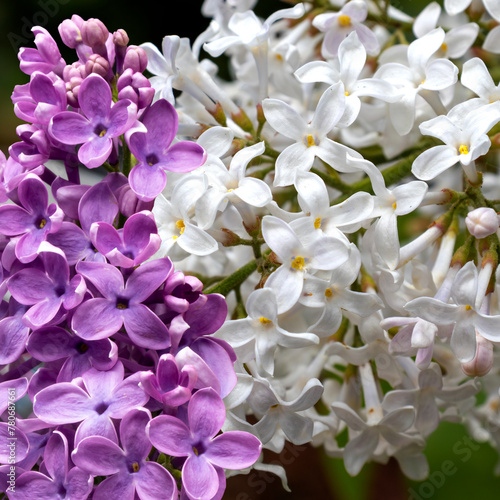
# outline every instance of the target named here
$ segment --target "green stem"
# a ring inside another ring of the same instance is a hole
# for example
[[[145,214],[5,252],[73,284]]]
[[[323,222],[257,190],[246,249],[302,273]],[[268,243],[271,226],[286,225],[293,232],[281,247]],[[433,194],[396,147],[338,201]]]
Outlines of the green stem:
[[[232,290],[239,286],[242,283],[255,271],[257,270],[257,260],[253,260],[248,263],[220,282],[216,285],[205,290],[205,294],[219,293],[225,296]]]
[[[129,174],[132,167],[132,155],[124,138],[122,136],[123,166],[123,174],[128,177]]]

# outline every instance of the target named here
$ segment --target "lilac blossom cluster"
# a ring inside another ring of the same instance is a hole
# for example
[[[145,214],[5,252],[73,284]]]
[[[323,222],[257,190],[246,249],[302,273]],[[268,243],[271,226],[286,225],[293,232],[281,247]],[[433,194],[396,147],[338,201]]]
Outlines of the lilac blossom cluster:
[[[84,20],[76,15],[60,24],[59,33],[64,44],[76,52],[76,61],[69,64],[62,59],[56,40],[42,27],[33,28],[36,48],[20,48],[20,69],[30,77],[27,84],[16,86],[12,95],[16,115],[27,123],[16,129],[20,141],[10,146],[8,158],[0,156],[1,185],[0,228],[1,254],[0,283],[3,299],[0,306],[0,490],[13,500],[50,499],[157,499],[216,500],[222,498],[226,484],[226,469],[239,470],[252,466],[262,453],[259,438],[245,431],[221,431],[227,418],[224,400],[236,385],[235,352],[227,342],[213,336],[227,318],[227,305],[221,293],[204,294],[201,280],[175,269],[169,257],[158,255],[162,242],[152,208],[168,182],[166,172],[191,172],[206,161],[207,153],[197,142],[177,139],[179,115],[169,101],[155,98],[155,92],[144,73],[148,62],[145,50],[130,44],[124,29],[111,33],[99,19]],[[96,173],[88,184],[82,179],[89,168]]]

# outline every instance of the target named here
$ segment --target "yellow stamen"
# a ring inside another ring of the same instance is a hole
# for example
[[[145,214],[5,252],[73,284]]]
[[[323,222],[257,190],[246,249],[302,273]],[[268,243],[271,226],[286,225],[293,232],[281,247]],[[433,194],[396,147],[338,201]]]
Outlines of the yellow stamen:
[[[397,208],[397,202],[395,202],[392,204],[392,207],[395,211]]]
[[[468,147],[464,144],[463,144],[459,146],[459,153],[462,155],[467,155],[469,152]]]
[[[351,94],[347,91],[345,91],[345,95],[346,97],[350,95]]]
[[[351,20],[350,16],[346,15],[341,15],[338,17],[338,21],[340,25],[345,27],[351,25]]]
[[[326,290],[325,288],[325,295],[328,299],[329,298],[333,296],[333,292],[331,288],[327,288]]]
[[[46,219],[42,218],[39,224],[39,228],[41,229],[42,228],[46,225],[47,221]]]
[[[259,318],[260,323],[264,325],[266,325],[272,323],[272,321],[262,316],[262,317]]]
[[[305,261],[304,257],[300,256],[298,256],[294,258],[291,264],[291,267],[295,270],[300,270],[300,271],[304,270],[305,266]]]
[[[106,133],[107,132],[106,129],[104,129],[99,133],[99,137],[103,137]]]
[[[312,134],[308,134],[306,137],[306,141],[307,147],[311,147],[312,146],[317,145],[315,141],[314,137]]]
[[[315,219],[314,223],[314,227],[315,229],[319,229],[321,226],[321,217],[320,219],[319,217]]]
[[[195,446],[192,447],[192,448],[196,456],[199,456],[199,452]]]
[[[132,467],[134,472],[138,472],[140,468],[138,463],[136,462],[135,461],[132,465]]]
[[[441,46],[442,47],[440,47],[443,52],[446,52],[448,47],[446,43],[444,41]]]
[[[467,306],[466,304],[465,309],[468,311],[472,309],[472,306],[468,305]]]
[[[116,307],[121,310],[127,309],[127,305],[122,303],[118,303]]]
[[[276,55],[276,59],[280,61],[283,61],[283,56],[281,54],[277,53]]]
[[[178,220],[176,223],[176,227],[180,230],[179,233],[181,235],[182,235],[185,229],[185,225],[183,221],[182,220]]]

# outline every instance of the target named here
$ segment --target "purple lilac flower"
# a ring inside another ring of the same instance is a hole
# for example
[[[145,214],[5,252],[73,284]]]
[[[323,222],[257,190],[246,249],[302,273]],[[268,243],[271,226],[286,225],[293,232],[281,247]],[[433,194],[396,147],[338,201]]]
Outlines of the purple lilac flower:
[[[20,236],[15,249],[16,256],[21,262],[26,263],[33,261],[37,256],[41,243],[46,240],[48,234],[57,231],[62,224],[63,212],[55,203],[48,205],[48,193],[44,184],[35,174],[28,174],[18,187],[18,195],[21,206],[13,205],[4,205],[0,207],[0,233],[9,236]]]
[[[82,301],[87,288],[84,278],[79,274],[75,274],[70,280],[70,270],[64,254],[60,249],[45,242],[41,245],[40,257],[44,266],[44,271],[37,268],[25,268],[12,275],[8,282],[8,288],[13,297],[20,303],[24,305],[31,305],[30,309],[24,314],[23,319],[28,326],[35,328],[45,325],[55,318],[61,308],[68,311],[78,306]]]
[[[96,249],[107,258],[109,262],[113,265],[125,268],[135,267],[144,262],[155,254],[161,244],[161,239],[157,232],[157,227],[152,212],[144,211],[131,215],[126,221],[122,230],[118,230],[108,222],[96,222],[91,226],[90,233],[92,241]]]
[[[140,111],[144,109],[152,103],[154,97],[155,91],[151,86],[150,80],[141,73],[134,72],[132,68],[127,68],[120,76],[117,81],[118,99],[128,99],[135,103]]]
[[[85,340],[96,340],[106,338],[116,333],[123,325],[130,339],[139,346],[155,349],[163,349],[170,346],[170,336],[167,328],[154,312],[142,303],[161,285],[172,271],[172,264],[169,258],[162,258],[142,264],[131,273],[125,285],[123,275],[117,268],[107,263],[85,262],[79,262],[76,267],[77,271],[92,283],[102,296],[85,301],[77,309],[72,319],[72,329],[80,337]]]
[[[58,326],[51,326],[38,329],[30,335],[27,347],[28,352],[39,361],[48,362],[60,359],[64,361],[57,377],[57,382],[70,382],[74,379],[81,376],[93,367],[99,370],[104,371],[111,369],[118,360],[117,345],[109,339],[105,339],[94,341],[85,341]]]
[[[81,422],[75,434],[75,445],[86,437],[98,435],[106,437],[117,444],[118,440],[112,419],[121,419],[127,414],[129,410],[143,406],[150,397],[139,387],[140,373],[135,373],[124,380],[124,366],[119,360],[111,370],[101,371],[92,368],[81,376],[81,386],[75,383],[63,382],[51,385],[38,392],[34,398],[34,413],[40,419],[50,425],[61,425]]]
[[[178,128],[178,116],[174,107],[164,99],[160,99],[147,109],[142,116],[141,121],[146,128],[147,132],[142,129],[131,129],[130,133],[125,136],[132,153],[138,161],[130,173],[129,180],[131,187],[140,199],[151,200],[160,194],[165,187],[167,180],[166,171],[183,172],[189,172],[202,165],[206,159],[206,153],[203,148],[193,141],[180,141],[172,145]]]
[[[36,71],[47,74],[53,72],[60,76],[66,64],[62,58],[56,42],[47,30],[40,26],[36,26],[31,29],[35,36],[34,42],[37,48],[31,48],[21,47],[18,54],[20,62],[20,69],[26,74],[30,75]]]
[[[12,144],[9,148],[9,154],[20,164],[27,169],[33,169],[44,163],[50,158],[51,146],[50,139],[44,130],[39,128],[35,125],[29,124],[22,124],[17,127],[16,132],[21,141]]]
[[[193,389],[197,380],[197,370],[191,365],[186,365],[180,368],[171,353],[161,355],[156,368],[156,374],[151,371],[143,372],[141,376],[141,385],[147,394],[162,404],[165,412],[169,413],[175,408],[189,401]]]
[[[94,246],[90,237],[90,228],[94,222],[103,222],[112,224],[118,213],[118,203],[108,183],[103,181],[87,189],[81,197],[76,209],[70,199],[67,204],[63,198],[66,192],[70,191],[67,195],[72,196],[71,190],[78,194],[78,188],[75,184],[73,189],[63,187],[57,190],[56,197],[59,203],[69,207],[65,209],[79,221],[81,228],[72,222],[63,222],[58,232],[49,236],[48,241],[63,250],[70,265],[74,265],[81,260],[104,262],[106,258]]]
[[[89,168],[96,168],[102,165],[107,159],[112,151],[113,145],[113,139],[123,134],[136,122],[137,106],[127,99],[119,101],[113,105],[111,89],[105,79],[96,74],[91,74],[81,83],[78,95],[80,109],[83,114],[71,111],[64,111],[54,116],[49,126],[49,132],[54,138],[64,144],[73,145],[83,144],[78,151],[78,159]]]
[[[14,106],[14,111],[17,117],[27,122],[42,125],[48,125],[52,117],[56,114],[66,109],[67,104],[65,83],[60,79],[48,76],[42,73],[35,72],[32,76],[29,86],[29,97],[18,101]]]
[[[15,493],[9,493],[9,497],[13,500],[52,500],[58,498],[67,498],[73,500],[85,500],[92,491],[93,479],[91,475],[77,467],[69,467],[69,447],[67,438],[63,433],[56,430],[52,434],[45,447],[41,470],[45,470],[47,474],[35,471],[26,471],[16,478]]]
[[[222,398],[211,387],[197,391],[191,398],[188,405],[188,423],[169,415],[161,415],[155,418],[148,424],[147,431],[152,444],[160,451],[175,457],[187,457],[182,467],[182,477],[183,485],[189,498],[203,500],[212,499],[217,493],[219,489],[218,469],[241,469],[251,466],[259,457],[262,445],[256,437],[249,433],[241,431],[231,431],[217,435],[225,421],[226,412]]]
[[[151,444],[146,433],[146,426],[152,417],[147,409],[139,408],[128,412],[123,418],[120,424],[120,439],[123,449],[105,437],[93,436],[80,441],[72,456],[74,463],[79,467],[95,476],[109,475],[110,476],[97,486],[93,495],[93,500],[110,500],[114,499],[129,500],[137,497],[141,500],[151,500],[156,499],[173,500],[178,498],[178,492],[176,482],[169,472],[158,463],[146,460],[151,450]]]

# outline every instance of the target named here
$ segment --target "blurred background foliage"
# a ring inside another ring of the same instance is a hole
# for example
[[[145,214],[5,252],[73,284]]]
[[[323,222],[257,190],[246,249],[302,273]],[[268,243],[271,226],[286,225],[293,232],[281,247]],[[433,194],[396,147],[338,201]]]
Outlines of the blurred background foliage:
[[[322,498],[333,500],[424,500],[431,498],[437,500],[480,498],[484,500],[500,499],[500,478],[493,474],[499,455],[487,444],[473,442],[464,426],[444,422],[429,439],[425,453],[429,460],[430,477],[424,482],[412,482],[403,477],[396,462],[391,460],[387,465],[367,464],[356,478],[352,478],[346,473],[342,460],[327,458],[323,452],[308,447],[291,454],[292,459],[285,463],[293,493],[285,493],[277,477],[237,476],[229,480],[225,499],[238,500],[268,499],[311,500]],[[4,0],[0,2],[0,117],[0,149],[6,154],[9,145],[18,140],[14,128],[22,122],[14,115],[10,96],[15,85],[28,82],[29,78],[19,70],[17,53],[20,46],[33,47],[33,37],[30,30],[33,25],[42,25],[60,42],[57,27],[65,19],[76,13],[85,19],[92,17],[100,18],[111,31],[122,28],[127,31],[132,45],[149,41],[160,47],[163,36],[175,34],[192,40],[208,26],[209,21],[200,14],[201,0],[166,1],[153,7],[150,2],[104,2],[96,0]],[[417,15],[431,1],[427,0],[397,0],[392,4],[411,15]],[[259,0],[255,12],[264,18],[277,9],[289,7],[287,3],[277,0]],[[69,63],[74,60],[74,52],[62,47],[63,56]]]

